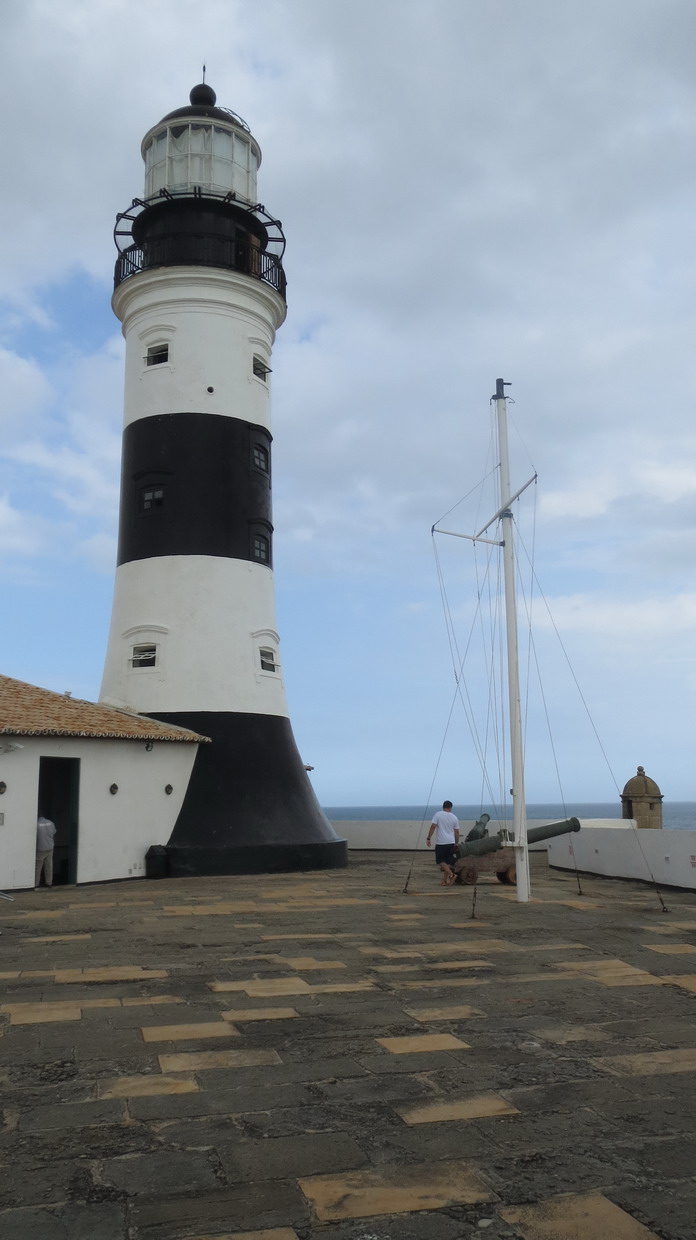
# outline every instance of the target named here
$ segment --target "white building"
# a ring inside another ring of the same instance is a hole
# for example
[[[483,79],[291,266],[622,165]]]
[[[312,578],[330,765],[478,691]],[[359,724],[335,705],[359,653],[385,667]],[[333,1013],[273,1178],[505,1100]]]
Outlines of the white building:
[[[0,889],[33,888],[36,844],[36,822],[39,812],[55,821],[57,830],[54,857],[54,883],[82,883],[145,876],[145,854],[151,845],[167,844],[182,803],[198,748],[207,737],[124,710],[75,699],[0,675]]]

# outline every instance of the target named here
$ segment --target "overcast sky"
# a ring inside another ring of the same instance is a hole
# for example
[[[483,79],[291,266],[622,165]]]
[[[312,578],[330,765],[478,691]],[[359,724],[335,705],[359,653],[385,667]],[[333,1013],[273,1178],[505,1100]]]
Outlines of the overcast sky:
[[[162,115],[185,103],[205,61],[220,103],[244,116],[263,150],[258,194],[287,231],[288,315],[273,358],[275,569],[283,665],[294,730],[321,800],[328,805],[415,803],[488,799],[464,710],[454,699],[454,680],[430,528],[490,470],[490,399],[497,375],[511,381],[513,476],[518,484],[538,470],[539,482],[518,505],[523,568],[534,554],[536,636],[528,704],[527,789],[529,800],[612,800],[640,762],[671,800],[694,799],[696,464],[694,341],[696,337],[696,7],[688,0],[201,0],[10,0],[3,12],[0,88],[5,124],[0,216],[0,459],[1,672],[92,700],[98,694],[110,614],[119,478],[123,345],[110,305],[114,216],[143,191],[140,138]],[[476,567],[469,543],[439,538],[437,547],[460,651],[476,616]],[[479,734],[490,733],[488,662],[472,644],[465,677]],[[467,532],[496,505],[492,495],[475,492],[443,524]],[[510,779],[490,769],[492,787]]]

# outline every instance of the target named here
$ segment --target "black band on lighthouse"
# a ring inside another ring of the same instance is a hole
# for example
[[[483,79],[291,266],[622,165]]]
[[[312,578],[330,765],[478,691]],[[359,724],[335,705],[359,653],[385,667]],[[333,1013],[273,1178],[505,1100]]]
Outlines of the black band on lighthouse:
[[[236,418],[200,413],[179,413],[149,417],[132,422],[124,432],[118,556],[118,564],[154,557],[194,554],[250,560],[272,566],[271,479],[271,434],[264,428]]]

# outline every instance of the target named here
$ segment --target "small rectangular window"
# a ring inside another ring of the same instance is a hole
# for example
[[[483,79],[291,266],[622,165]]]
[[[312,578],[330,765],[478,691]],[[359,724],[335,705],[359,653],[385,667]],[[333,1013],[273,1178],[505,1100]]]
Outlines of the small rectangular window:
[[[261,669],[268,672],[273,672],[277,671],[277,665],[274,650],[267,648],[262,648],[260,651],[260,655]]]
[[[268,449],[263,445],[256,443],[253,446],[252,458],[254,467],[265,473],[269,473],[269,456]]]
[[[145,361],[148,367],[161,364],[167,362],[169,357],[168,344],[153,345],[148,348]]]
[[[156,666],[156,654],[157,650],[156,645],[137,645],[132,647],[131,667],[139,669],[150,667]]]
[[[253,534],[252,547],[253,558],[258,561],[264,563],[269,563],[270,557],[270,548],[269,539],[263,535],[259,534]]]
[[[271,369],[266,364],[260,356],[254,354],[253,361],[253,373],[255,377],[259,378],[265,382],[267,381],[267,376],[271,373]]]
[[[164,488],[152,488],[144,489],[141,493],[142,511],[150,511],[164,507]]]

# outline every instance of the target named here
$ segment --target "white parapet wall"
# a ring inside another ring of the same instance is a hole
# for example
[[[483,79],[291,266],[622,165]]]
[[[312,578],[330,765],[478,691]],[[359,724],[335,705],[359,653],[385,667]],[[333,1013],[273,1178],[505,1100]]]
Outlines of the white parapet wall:
[[[390,821],[378,820],[369,821],[365,820],[335,821],[332,824],[339,837],[347,840],[349,850],[391,850],[412,851],[416,849],[426,849],[426,839],[430,823],[430,818],[423,821],[403,820]],[[474,820],[461,820],[460,825],[463,838],[474,825]],[[529,819],[528,828],[541,826],[557,820],[553,819],[533,820]],[[531,846],[531,851],[545,851],[548,843],[544,841]],[[494,835],[498,830],[498,824],[490,823],[489,834]],[[603,822],[612,820],[597,820]]]
[[[638,829],[630,822],[612,821],[612,825],[595,827],[590,831],[583,830],[570,836],[556,837],[548,842],[548,859],[550,865],[557,868],[574,870],[611,877],[636,879],[649,882],[654,880],[660,885],[696,889],[696,830],[662,829],[658,830]]]

